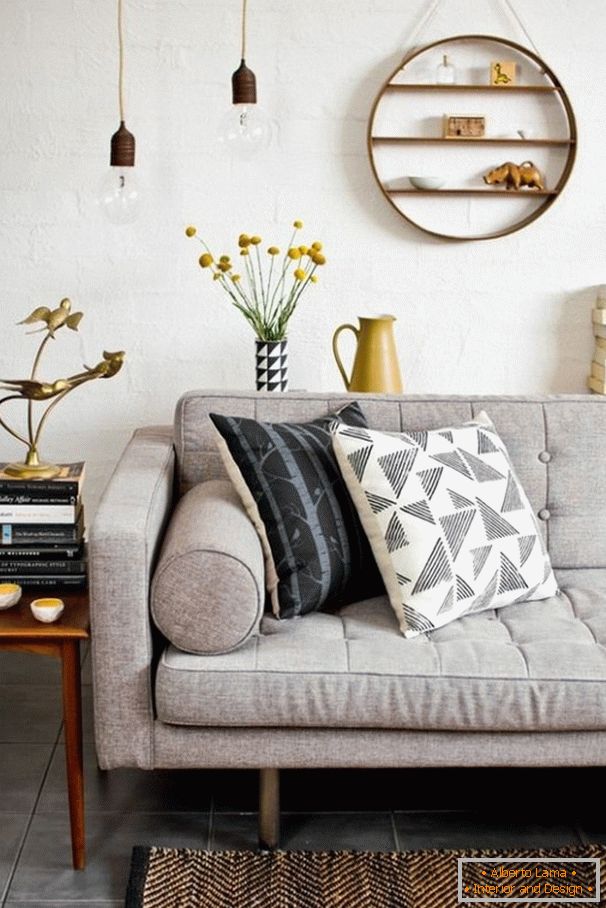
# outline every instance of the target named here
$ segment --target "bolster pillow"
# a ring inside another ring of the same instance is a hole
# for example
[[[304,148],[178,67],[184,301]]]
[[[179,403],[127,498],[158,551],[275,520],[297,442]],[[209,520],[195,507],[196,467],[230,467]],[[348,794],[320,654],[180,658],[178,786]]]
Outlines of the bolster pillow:
[[[151,610],[155,623],[164,636],[180,650],[203,655],[225,653],[236,649],[258,630],[265,599],[264,560],[259,538],[236,493],[229,481],[209,481],[196,486],[181,498],[169,524],[153,580],[151,592]]]

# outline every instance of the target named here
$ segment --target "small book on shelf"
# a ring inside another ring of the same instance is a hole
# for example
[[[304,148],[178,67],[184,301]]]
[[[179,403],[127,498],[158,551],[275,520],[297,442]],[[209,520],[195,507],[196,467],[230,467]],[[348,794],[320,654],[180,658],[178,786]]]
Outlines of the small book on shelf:
[[[591,375],[588,378],[587,383],[589,388],[596,393],[604,395],[606,392],[606,383],[602,380],[596,378]]]

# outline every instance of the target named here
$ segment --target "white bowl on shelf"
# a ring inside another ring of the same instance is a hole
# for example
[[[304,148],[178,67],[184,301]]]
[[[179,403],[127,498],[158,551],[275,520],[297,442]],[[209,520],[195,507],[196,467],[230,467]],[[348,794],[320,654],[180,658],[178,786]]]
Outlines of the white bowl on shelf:
[[[444,184],[444,180],[442,177],[432,176],[409,176],[408,179],[411,184],[415,189],[424,190],[439,190]]]
[[[33,616],[39,621],[45,623],[51,623],[58,619],[64,610],[64,601],[58,598],[40,598],[32,601],[30,606]]]
[[[17,583],[2,583],[0,586],[0,610],[7,609],[17,604],[21,598],[22,594],[22,589]]]

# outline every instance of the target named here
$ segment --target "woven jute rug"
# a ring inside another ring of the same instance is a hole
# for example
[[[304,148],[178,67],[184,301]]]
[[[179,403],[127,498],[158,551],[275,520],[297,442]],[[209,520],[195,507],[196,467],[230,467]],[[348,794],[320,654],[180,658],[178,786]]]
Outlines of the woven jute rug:
[[[601,844],[545,850],[463,850],[380,853],[368,852],[218,852],[154,847],[134,849],[125,908],[286,908],[460,908],[467,904],[491,908],[496,902],[459,901],[458,876],[458,857],[489,858],[596,858],[601,859],[602,891],[606,891],[606,847]],[[584,901],[579,903],[579,889],[555,892],[552,887],[541,901],[571,908],[579,904],[606,905],[605,899],[587,901],[590,892],[587,887],[595,884],[595,863],[582,863],[567,871],[567,879],[549,880],[549,886],[582,886]],[[470,888],[463,898],[473,896],[473,884],[486,885],[487,877],[481,870],[499,865],[465,864],[464,881]],[[516,901],[516,908],[532,908],[540,903],[536,900]],[[544,886],[533,870],[528,884]],[[502,864],[506,867],[522,866],[530,869],[540,865]],[[573,896],[570,902],[562,900],[569,894]],[[507,897],[508,893],[500,892],[500,899]]]

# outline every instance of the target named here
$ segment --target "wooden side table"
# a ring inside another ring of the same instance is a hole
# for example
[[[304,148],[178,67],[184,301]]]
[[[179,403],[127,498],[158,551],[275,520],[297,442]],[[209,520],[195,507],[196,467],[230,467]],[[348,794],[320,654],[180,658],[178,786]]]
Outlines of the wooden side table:
[[[41,623],[34,618],[29,607],[32,600],[52,592],[41,591],[37,596],[27,591],[17,606],[0,612],[0,649],[33,653],[61,658],[64,731],[73,864],[74,869],[85,869],[85,845],[81,691],[80,666],[80,641],[89,638],[89,605],[87,592],[69,593],[57,593],[53,590],[51,595],[59,595],[65,603],[65,610],[56,622],[49,624]]]

